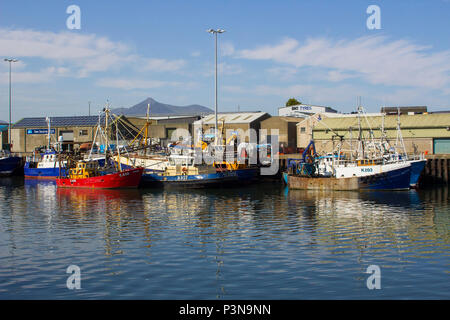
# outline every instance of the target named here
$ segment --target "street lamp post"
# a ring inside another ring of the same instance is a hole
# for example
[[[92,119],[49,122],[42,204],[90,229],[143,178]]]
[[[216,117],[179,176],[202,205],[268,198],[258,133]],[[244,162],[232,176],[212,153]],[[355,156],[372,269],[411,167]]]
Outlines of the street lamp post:
[[[5,62],[9,62],[9,119],[8,136],[8,140],[9,148],[11,148],[11,64],[18,61],[17,59],[7,58],[4,59]]]
[[[215,29],[208,29],[207,32],[208,32],[215,35],[215,143],[217,146],[218,138],[218,114],[217,116],[218,108],[218,95],[217,90],[218,84],[218,75],[217,77],[218,72],[217,65],[218,67],[217,60],[217,36],[219,33],[223,33],[226,31],[222,29],[213,30]]]

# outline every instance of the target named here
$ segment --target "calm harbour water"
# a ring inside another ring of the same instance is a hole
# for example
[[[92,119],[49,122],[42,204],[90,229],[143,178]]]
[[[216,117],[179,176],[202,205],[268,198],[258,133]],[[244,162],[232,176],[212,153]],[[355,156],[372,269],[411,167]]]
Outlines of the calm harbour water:
[[[450,197],[448,188],[439,187],[429,190],[402,192],[376,192],[370,193],[338,192],[323,194],[315,192],[288,190],[280,183],[263,183],[239,188],[175,191],[144,189],[123,191],[58,190],[53,182],[40,182],[9,178],[0,180],[0,299],[430,299],[450,299]],[[78,265],[81,270],[81,290],[69,290],[66,286],[68,265]],[[366,285],[368,265],[378,265],[381,270],[381,290],[369,290]]]

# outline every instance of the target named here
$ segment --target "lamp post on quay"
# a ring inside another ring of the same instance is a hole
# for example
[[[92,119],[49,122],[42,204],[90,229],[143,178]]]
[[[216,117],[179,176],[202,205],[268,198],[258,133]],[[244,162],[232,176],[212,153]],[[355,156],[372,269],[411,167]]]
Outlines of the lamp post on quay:
[[[217,73],[218,75],[217,62],[217,39],[218,34],[223,33],[226,31],[222,29],[213,30],[215,29],[208,29],[207,32],[208,32],[215,35],[215,143],[217,146],[218,138],[218,114],[217,116],[218,108],[218,89],[217,91],[218,84],[217,78],[218,79]]]
[[[11,58],[5,58],[4,60],[5,62],[9,62],[9,118],[8,137],[8,144],[9,150],[11,147],[11,91],[11,66],[13,62],[18,62],[19,60]]]

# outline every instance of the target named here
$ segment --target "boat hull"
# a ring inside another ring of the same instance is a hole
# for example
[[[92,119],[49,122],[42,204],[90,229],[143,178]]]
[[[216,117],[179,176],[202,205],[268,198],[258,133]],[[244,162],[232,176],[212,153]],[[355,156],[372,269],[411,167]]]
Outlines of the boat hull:
[[[31,168],[29,167],[29,163],[27,161],[24,168],[24,172],[25,178],[30,179],[55,179],[59,177],[60,175],[60,170],[58,167],[54,168]],[[65,168],[61,168],[61,176],[65,176],[66,172]]]
[[[239,180],[238,179],[236,172],[230,171],[225,171],[221,172],[207,174],[189,175],[165,176],[161,174],[153,173],[145,173],[143,176],[143,183],[154,186],[164,186],[164,188],[203,188],[217,186],[222,186],[234,183]]]
[[[240,183],[249,183],[253,182],[257,179],[258,175],[258,172],[259,168],[255,168],[251,167],[252,168],[247,168],[232,170],[235,172],[236,172],[237,177],[237,181]]]
[[[348,177],[344,178],[324,177],[305,177],[289,175],[287,178],[289,188],[294,189],[323,190],[349,191],[378,190],[408,190],[410,182],[410,166],[394,170],[360,177]]]
[[[130,169],[115,173],[107,174],[99,176],[87,178],[78,179],[62,178],[57,177],[56,182],[57,186],[63,188],[93,188],[108,189],[131,188],[136,188],[139,186],[140,182],[143,172],[143,168],[137,168],[133,169]]]
[[[426,159],[421,159],[423,160],[414,160],[410,162],[411,164],[411,168],[410,185],[412,188],[416,188],[418,184],[421,174],[425,166],[427,161]]]
[[[5,157],[1,159],[0,160],[0,176],[8,176],[12,175],[18,171],[23,167],[23,161],[21,157],[16,157],[13,156],[9,157]]]
[[[204,188],[216,185],[228,185],[234,183],[250,183],[256,180],[258,175],[258,168],[247,168],[243,169],[220,171],[210,174],[187,175],[171,176],[163,176],[164,171],[147,169],[143,173],[141,181],[141,185],[145,187],[158,187],[162,186],[169,187],[194,188]],[[122,164],[122,168],[132,168],[132,166]]]

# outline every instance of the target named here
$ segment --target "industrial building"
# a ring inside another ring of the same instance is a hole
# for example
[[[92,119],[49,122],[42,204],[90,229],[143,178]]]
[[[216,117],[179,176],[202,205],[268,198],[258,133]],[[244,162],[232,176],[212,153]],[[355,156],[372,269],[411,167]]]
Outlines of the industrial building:
[[[396,115],[399,113],[403,115],[404,114],[412,115],[417,114],[424,114],[428,113],[427,108],[428,110],[427,106],[404,106],[392,107],[388,107],[384,106],[386,107],[381,107],[381,113],[383,113],[387,115]]]
[[[318,113],[325,114],[331,113],[332,114],[337,114],[337,111],[329,107],[312,105],[304,104],[299,104],[299,105],[279,107],[278,110],[278,116],[293,117],[306,118],[310,116]]]
[[[62,150],[73,150],[79,148],[82,144],[91,142],[94,140],[96,128],[99,122],[103,125],[105,121],[104,117],[92,116],[72,116],[68,117],[50,117],[50,140],[53,147],[56,143],[61,146]],[[37,117],[35,118],[23,118],[13,125],[11,136],[12,152],[23,153],[29,153],[34,152],[36,148],[46,147],[48,143],[48,125],[45,117]],[[120,116],[119,131],[125,133],[125,139],[129,139],[138,133],[138,128],[128,121],[125,116]],[[113,138],[114,130],[111,130],[111,138]]]
[[[182,133],[179,129],[183,130],[184,132],[188,131],[191,136],[193,135],[193,130],[194,122],[198,121],[202,117],[198,116],[187,115],[189,116],[176,115],[178,116],[157,116],[149,117],[150,123],[148,135],[153,138],[158,140],[164,148],[166,146],[170,143],[174,141],[179,140],[180,136],[179,136],[178,132]],[[147,117],[139,117],[127,116],[128,121],[138,128],[142,128],[147,122]]]
[[[8,131],[9,125],[7,124],[0,124],[0,139],[1,143],[0,146],[1,150],[5,150],[9,149],[8,146]]]
[[[258,112],[242,112],[224,113],[220,113],[217,115],[218,121],[218,127],[219,131],[223,131],[226,136],[227,131],[240,131],[247,137],[243,137],[243,141],[249,142],[249,129],[254,129],[256,133],[258,141],[259,141],[259,131],[261,128],[262,121],[271,117],[268,113],[256,111]],[[212,114],[194,122],[194,141],[197,141],[200,134],[213,136],[215,127],[215,115]]]
[[[50,138],[52,144],[61,141],[63,145],[63,150],[72,150],[75,144],[79,145],[83,143],[92,141],[95,133],[95,129],[99,120],[99,116],[75,116],[73,117],[51,117],[50,120],[51,127]],[[48,136],[48,125],[45,117],[39,117],[35,118],[23,118],[13,125],[11,132],[12,152],[28,153],[32,152],[37,148],[47,146]]]
[[[261,121],[261,129],[267,130],[267,135],[271,136],[278,132],[278,142],[282,153],[296,153],[297,149],[297,125],[303,118],[294,117],[274,116]]]
[[[297,146],[304,149],[312,138],[315,142],[317,151],[323,153],[332,152],[341,140],[345,141],[346,145],[346,149],[351,149],[355,150],[357,141],[359,128],[358,121],[361,121],[362,135],[369,138],[371,131],[375,139],[381,138],[381,127],[384,126],[387,140],[391,145],[395,144],[397,137],[397,125],[398,115],[383,115],[366,115],[358,119],[357,115],[337,117],[326,117],[319,115],[314,116],[301,122],[297,125],[298,131]],[[403,137],[404,144],[408,153],[423,152],[429,154],[446,154],[450,153],[450,113],[423,113],[413,114],[409,111],[400,115],[400,121],[401,133]]]
[[[63,150],[71,150],[79,148],[83,143],[91,143],[95,136],[95,132],[99,121],[99,116],[72,116],[70,117],[50,117],[51,131],[50,135],[52,145],[61,141]],[[37,118],[24,118],[18,121],[12,128],[12,152],[31,153],[37,148],[48,146],[48,127],[45,116]],[[188,131],[192,136],[193,130],[193,123],[201,118],[199,116],[161,116],[157,117],[151,117],[148,135],[158,140],[164,147],[173,140],[172,133],[179,129],[183,129]],[[118,123],[121,136],[125,139],[131,141],[139,132],[143,128],[147,121],[146,117],[134,117],[121,115]],[[6,132],[2,132],[3,145],[7,144],[7,125]],[[114,125],[111,131],[111,139],[115,139]],[[100,118],[102,126],[105,122],[104,118]],[[175,141],[179,138],[175,133]]]

